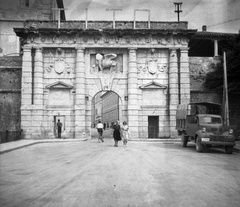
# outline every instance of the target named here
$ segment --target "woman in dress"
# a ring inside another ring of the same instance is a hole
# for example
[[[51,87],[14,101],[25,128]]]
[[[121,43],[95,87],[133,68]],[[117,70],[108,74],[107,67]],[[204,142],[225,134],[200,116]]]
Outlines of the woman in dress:
[[[115,141],[114,147],[118,147],[118,141],[122,140],[121,139],[121,133],[120,132],[121,128],[119,123],[121,123],[117,120],[114,126],[113,127],[113,133],[114,143]]]
[[[128,141],[129,135],[129,128],[126,121],[124,121],[122,127],[122,133],[123,145],[126,146]]]

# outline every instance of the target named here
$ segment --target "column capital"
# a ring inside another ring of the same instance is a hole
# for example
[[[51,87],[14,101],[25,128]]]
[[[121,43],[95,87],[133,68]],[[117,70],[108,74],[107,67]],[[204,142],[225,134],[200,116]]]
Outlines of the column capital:
[[[42,51],[43,49],[41,46],[37,45],[32,47],[35,49],[37,50],[35,51]]]
[[[135,47],[129,47],[128,50],[131,51],[135,51],[139,48]]]
[[[25,51],[31,51],[32,47],[32,45],[27,45],[27,44],[23,46],[22,45],[22,49]]]
[[[176,53],[176,52],[178,48],[169,48],[170,53]]]
[[[86,48],[81,46],[77,46],[74,48],[78,51],[84,51],[85,49]]]
[[[183,47],[179,48],[181,52],[188,52],[190,48],[188,47]]]

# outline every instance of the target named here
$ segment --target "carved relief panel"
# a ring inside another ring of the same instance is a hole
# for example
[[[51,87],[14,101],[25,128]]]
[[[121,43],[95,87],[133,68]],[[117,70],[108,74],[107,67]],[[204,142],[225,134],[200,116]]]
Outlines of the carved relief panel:
[[[124,67],[124,53],[122,50],[114,49],[91,49],[89,52],[89,70],[90,74],[88,75],[94,76],[99,79],[101,84],[102,90],[111,90],[113,78],[119,77],[123,75]]]
[[[91,73],[96,73],[100,72],[105,73],[116,73],[123,72],[123,56],[122,54],[110,53],[98,53],[94,54],[90,54],[90,59]]]

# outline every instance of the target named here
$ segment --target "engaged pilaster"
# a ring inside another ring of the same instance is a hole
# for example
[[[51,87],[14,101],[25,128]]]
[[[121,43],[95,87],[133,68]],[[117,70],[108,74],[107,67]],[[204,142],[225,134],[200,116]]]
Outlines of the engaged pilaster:
[[[76,89],[75,100],[75,138],[82,138],[82,136],[85,136],[86,130],[86,119],[85,115],[86,111],[85,100],[85,69],[84,50],[86,48],[81,47],[77,47],[76,50],[76,65],[75,84]]]
[[[139,134],[138,133],[138,118],[139,120],[138,113],[138,86],[137,67],[137,58],[136,54],[137,48],[129,48],[129,60],[128,79],[128,123],[131,133],[133,137],[138,138]]]
[[[171,137],[175,137],[177,134],[175,127],[176,127],[176,112],[177,106],[179,102],[178,97],[178,71],[177,54],[176,49],[172,49],[170,50],[169,65],[169,106],[169,117],[170,131]]]

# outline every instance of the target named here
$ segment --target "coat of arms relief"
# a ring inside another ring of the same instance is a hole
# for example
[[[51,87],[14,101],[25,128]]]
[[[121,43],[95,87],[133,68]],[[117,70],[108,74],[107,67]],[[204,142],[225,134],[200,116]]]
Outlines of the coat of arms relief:
[[[157,75],[161,73],[167,73],[167,69],[168,67],[167,63],[162,63],[158,61],[160,60],[152,58],[147,60],[146,60],[145,64],[138,64],[138,73],[145,74],[149,73],[150,74],[152,75],[157,74]]]
[[[61,48],[58,48],[54,50],[49,52],[47,55],[49,58],[49,64],[47,68],[46,69],[47,72],[50,73],[54,72],[59,75],[66,73],[66,74],[70,74],[73,68],[66,62],[66,57],[65,50]]]

